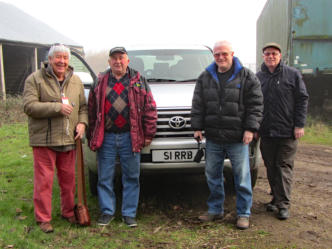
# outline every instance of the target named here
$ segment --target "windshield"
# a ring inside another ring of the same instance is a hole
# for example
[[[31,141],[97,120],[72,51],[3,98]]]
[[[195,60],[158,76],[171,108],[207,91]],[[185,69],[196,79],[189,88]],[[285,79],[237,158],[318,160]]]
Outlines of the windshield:
[[[207,49],[206,50],[190,49],[162,49],[158,50],[142,50],[128,51],[130,62],[129,66],[140,72],[148,81],[170,81],[168,82],[177,81],[195,81],[208,65],[213,61],[213,57],[211,51]]]

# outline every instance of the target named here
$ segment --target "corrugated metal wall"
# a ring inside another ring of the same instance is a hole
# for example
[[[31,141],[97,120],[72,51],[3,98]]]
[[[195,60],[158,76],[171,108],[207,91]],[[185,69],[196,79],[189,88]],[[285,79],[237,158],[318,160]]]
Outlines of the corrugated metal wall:
[[[256,46],[256,67],[258,72],[263,61],[262,56],[262,48],[265,43],[270,42],[276,42],[280,44],[282,48],[284,57],[286,58],[288,45],[288,35],[290,27],[289,12],[289,0],[268,0],[261,13],[257,21]]]
[[[328,72],[332,72],[332,60],[330,54],[332,50],[332,20],[331,16],[332,2],[331,0],[317,0],[313,1],[307,0],[294,0],[292,8],[292,51],[290,64],[300,69],[305,74],[310,74],[319,72],[323,73]]]
[[[276,42],[281,45],[283,59],[286,63],[299,69],[302,73],[310,96],[309,105],[309,110],[312,114],[319,113],[327,117],[326,113],[332,113],[332,58],[331,54],[332,48],[332,13],[331,15],[332,4],[332,0],[268,0],[257,22],[256,68],[259,70],[261,63],[263,62],[261,49],[266,42]],[[332,116],[329,115],[328,119],[332,120]]]
[[[266,42],[276,42],[280,44],[282,48],[283,60],[287,63],[300,69],[304,74],[309,73],[313,73],[317,70],[332,73],[332,60],[330,54],[332,50],[332,17],[331,13],[332,5],[332,0],[268,0],[257,21],[257,34],[256,61],[257,69],[263,61],[261,49]]]

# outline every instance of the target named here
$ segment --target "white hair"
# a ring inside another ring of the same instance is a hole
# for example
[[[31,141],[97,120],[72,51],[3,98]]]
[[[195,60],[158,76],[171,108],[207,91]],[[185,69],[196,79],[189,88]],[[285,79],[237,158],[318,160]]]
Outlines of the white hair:
[[[53,57],[54,53],[59,52],[63,52],[68,54],[70,60],[70,55],[71,55],[69,47],[68,47],[63,44],[58,44],[60,43],[52,45],[48,53],[48,57]]]
[[[223,41],[217,41],[214,45],[213,50],[215,50],[215,48],[222,46],[227,46],[231,52],[234,52],[232,46],[231,42],[230,42],[226,40],[221,40]]]

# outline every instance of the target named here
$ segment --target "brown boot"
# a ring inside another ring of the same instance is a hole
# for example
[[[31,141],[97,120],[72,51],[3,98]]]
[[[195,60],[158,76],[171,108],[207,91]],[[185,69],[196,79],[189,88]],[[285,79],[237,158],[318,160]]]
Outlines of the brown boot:
[[[50,233],[54,231],[54,230],[51,224],[49,223],[51,222],[37,222],[37,223],[42,231],[45,233]]]
[[[237,221],[237,225],[236,225],[238,229],[244,230],[249,228],[249,217],[238,217]]]
[[[203,214],[198,217],[199,220],[205,222],[209,222],[219,219],[223,219],[223,214],[211,214],[207,212]]]

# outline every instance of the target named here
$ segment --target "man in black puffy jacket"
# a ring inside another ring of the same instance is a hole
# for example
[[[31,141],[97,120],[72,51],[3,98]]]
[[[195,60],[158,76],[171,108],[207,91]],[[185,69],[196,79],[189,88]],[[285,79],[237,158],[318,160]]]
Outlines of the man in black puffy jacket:
[[[256,74],[260,81],[264,97],[264,116],[259,133],[261,140],[261,150],[267,172],[269,182],[273,196],[272,200],[267,206],[267,211],[278,211],[277,218],[284,220],[289,217],[290,197],[295,154],[297,147],[298,139],[304,135],[304,128],[306,117],[308,101],[308,96],[304,82],[300,73],[297,69],[287,66],[281,62],[282,55],[280,45],[276,43],[267,43],[263,48],[263,54],[264,62],[261,67],[261,71]]]
[[[243,67],[238,58],[233,56],[234,54],[231,44],[227,41],[221,41],[216,43],[213,49],[213,53],[215,60],[199,77],[196,83],[192,104],[191,120],[191,124],[195,132],[193,137],[203,140],[202,132],[204,129],[206,138],[206,164],[205,173],[210,191],[210,195],[207,202],[208,210],[205,214],[198,218],[203,221],[211,221],[224,216],[224,201],[225,197],[223,181],[223,173],[224,159],[227,154],[231,161],[237,198],[236,202],[237,216],[237,227],[240,229],[247,229],[249,225],[250,210],[252,205],[252,192],[248,148],[249,143],[252,141],[254,134],[259,129],[263,111],[263,99],[260,84],[255,75],[248,69]]]

